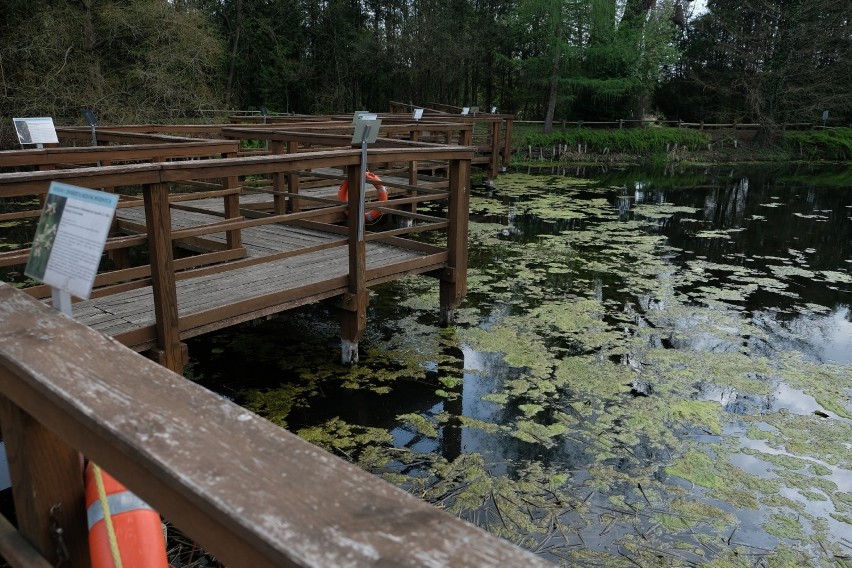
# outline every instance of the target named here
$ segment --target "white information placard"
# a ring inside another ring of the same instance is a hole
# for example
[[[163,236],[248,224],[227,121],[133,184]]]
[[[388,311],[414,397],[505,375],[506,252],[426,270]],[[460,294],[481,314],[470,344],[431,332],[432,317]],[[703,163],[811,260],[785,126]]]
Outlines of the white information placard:
[[[36,117],[34,118],[13,118],[13,123],[17,133],[20,144],[36,144],[59,143],[52,117]]]
[[[470,108],[468,107],[463,107],[461,113],[461,115],[467,115],[469,112]]]
[[[355,125],[360,121],[364,121],[375,120],[377,119],[377,113],[371,113],[367,111],[356,111],[353,116],[353,120],[352,124]]]
[[[419,121],[422,117],[424,112],[424,108],[415,108],[413,112],[413,119]]]
[[[47,197],[37,228],[30,255],[25,270],[26,275],[83,299],[89,298],[118,200],[118,195],[92,190],[58,182],[52,182]]]

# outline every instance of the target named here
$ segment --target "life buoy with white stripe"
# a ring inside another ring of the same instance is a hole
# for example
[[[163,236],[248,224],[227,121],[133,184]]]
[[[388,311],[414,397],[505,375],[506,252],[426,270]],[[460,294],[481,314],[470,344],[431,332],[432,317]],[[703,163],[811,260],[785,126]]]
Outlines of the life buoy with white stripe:
[[[371,172],[367,171],[365,178],[368,181],[376,188],[377,201],[388,201],[388,191],[382,183],[381,178]],[[372,209],[365,212],[365,221],[371,223],[379,220],[383,216],[382,212],[377,209]],[[338,192],[338,200],[344,202],[348,201],[348,180],[344,180],[340,186]]]
[[[165,568],[169,567],[160,515],[142,500],[105,472],[89,461],[85,471],[86,501],[89,531],[88,536],[92,568],[112,568],[116,567],[115,554],[119,554],[123,568]],[[98,488],[98,476],[100,476],[104,490],[103,500]],[[112,531],[107,527],[109,521],[112,525]]]

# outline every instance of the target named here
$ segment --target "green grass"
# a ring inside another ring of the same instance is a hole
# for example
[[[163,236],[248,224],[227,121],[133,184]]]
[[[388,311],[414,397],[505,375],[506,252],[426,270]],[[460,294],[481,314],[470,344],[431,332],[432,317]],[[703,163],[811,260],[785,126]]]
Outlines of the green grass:
[[[794,131],[786,132],[782,139],[782,145],[790,154],[792,158],[815,160],[839,161],[852,159],[852,127],[827,130]]]
[[[584,153],[606,153],[653,154],[667,151],[675,146],[695,150],[705,147],[710,141],[709,135],[696,130],[660,127],[611,130],[574,128],[555,131],[549,134],[543,134],[537,126],[533,129],[522,128],[515,134],[515,145],[522,148],[530,146],[537,147],[549,147],[561,144],[574,148],[582,147]]]

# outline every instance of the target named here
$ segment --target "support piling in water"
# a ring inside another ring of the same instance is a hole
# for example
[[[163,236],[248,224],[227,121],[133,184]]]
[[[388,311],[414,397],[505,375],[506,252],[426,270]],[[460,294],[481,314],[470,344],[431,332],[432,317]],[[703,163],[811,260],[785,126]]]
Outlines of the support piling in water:
[[[346,365],[356,364],[359,360],[358,351],[358,341],[351,341],[343,339],[341,342],[341,364]]]

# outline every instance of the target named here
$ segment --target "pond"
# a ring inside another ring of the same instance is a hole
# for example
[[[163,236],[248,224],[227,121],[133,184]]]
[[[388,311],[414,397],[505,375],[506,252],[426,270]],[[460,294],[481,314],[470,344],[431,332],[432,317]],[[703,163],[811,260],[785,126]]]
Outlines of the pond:
[[[438,287],[427,277],[413,277],[372,290],[367,333],[361,344],[361,364],[350,369],[338,365],[339,333],[332,303],[309,306],[254,325],[246,325],[192,340],[187,375],[276,423],[432,503],[561,565],[837,566],[852,562],[852,171],[779,171],[735,168],[722,171],[662,172],[583,170],[509,173],[496,180],[494,189],[476,188],[471,201],[469,291],[454,327],[438,328]]]

